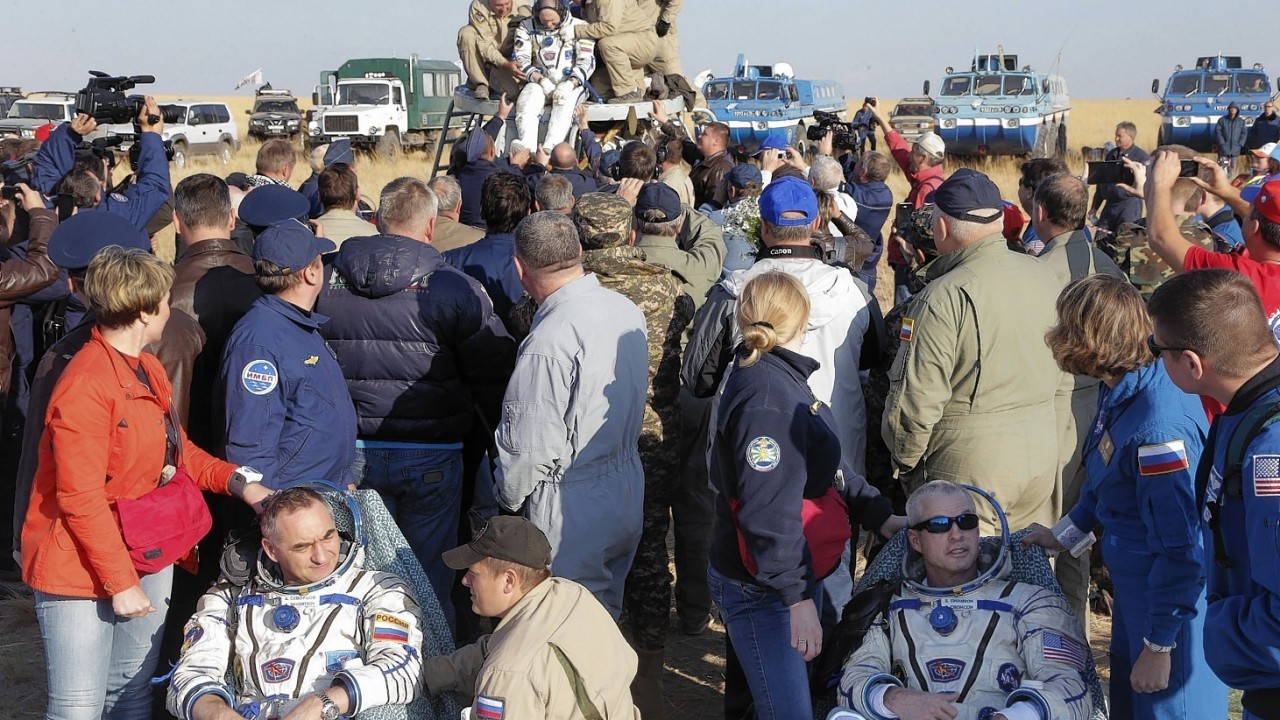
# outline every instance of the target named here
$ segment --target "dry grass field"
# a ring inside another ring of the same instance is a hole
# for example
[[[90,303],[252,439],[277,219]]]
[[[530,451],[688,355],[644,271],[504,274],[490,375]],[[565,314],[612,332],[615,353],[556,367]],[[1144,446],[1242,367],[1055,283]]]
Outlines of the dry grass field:
[[[0,709],[0,717],[22,720],[42,717],[44,701],[43,656],[29,592],[24,587],[0,585]],[[669,717],[720,717],[723,686],[723,627],[715,621],[702,636],[686,637],[674,631],[669,635],[667,689]],[[1115,123],[1129,119],[1139,126],[1138,144],[1149,149],[1155,145],[1157,126],[1153,99],[1134,100],[1075,100],[1069,123],[1070,164],[1074,172],[1083,172],[1081,146],[1100,146],[1112,138]],[[258,143],[247,140],[247,116],[244,111],[253,105],[250,94],[203,99],[227,101],[240,125],[243,147],[226,166],[212,158],[192,158],[186,169],[172,171],[174,183],[196,172],[209,172],[223,176],[236,170],[252,174]],[[393,163],[361,157],[359,169],[363,193],[373,198],[389,180],[407,175],[425,178],[430,174],[432,155],[414,152]],[[1007,200],[1016,198],[1019,159],[1002,158],[965,164],[985,172],[997,183]],[[1094,616],[1090,619],[1093,655],[1104,675],[1108,680],[1107,649],[1110,633],[1110,618]],[[898,197],[906,196],[907,182],[896,168],[888,183]],[[160,254],[172,254],[173,238],[171,227],[156,240]],[[887,291],[881,302],[886,307],[893,283],[886,266],[882,266],[880,288]],[[294,186],[310,173],[302,163],[295,172]],[[1231,718],[1239,718],[1238,700],[1233,699]],[[892,107],[893,100],[883,99],[884,107]],[[310,100],[299,98],[305,110]],[[949,170],[961,166],[948,162]],[[160,97],[162,102],[174,97]]]

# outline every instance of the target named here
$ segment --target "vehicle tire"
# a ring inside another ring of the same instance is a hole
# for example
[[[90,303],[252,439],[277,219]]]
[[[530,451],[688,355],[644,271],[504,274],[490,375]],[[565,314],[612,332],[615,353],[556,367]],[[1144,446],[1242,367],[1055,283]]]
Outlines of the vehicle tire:
[[[1031,153],[1031,157],[1037,159],[1045,158],[1049,157],[1050,149],[1050,145],[1049,136],[1051,129],[1042,124],[1037,130],[1035,142]]]
[[[1067,125],[1064,120],[1058,126],[1054,157],[1064,160],[1067,158],[1068,150],[1067,140],[1068,136]]]
[[[387,161],[393,161],[399,159],[403,151],[400,135],[398,131],[393,129],[388,129],[384,134],[377,144],[377,152],[380,158]]]
[[[1163,146],[1171,143],[1168,137],[1167,126],[1163,123],[1161,123],[1158,133],[1158,137],[1157,146]]]
[[[793,145],[798,149],[802,156],[807,158],[810,147],[810,144],[807,138],[807,126],[803,121],[797,124],[795,132]]]
[[[230,140],[223,140],[220,144],[218,152],[218,158],[223,165],[229,165],[234,155],[234,149]]]
[[[187,146],[186,142],[181,140],[173,143],[173,164],[175,168],[182,169],[187,168]]]

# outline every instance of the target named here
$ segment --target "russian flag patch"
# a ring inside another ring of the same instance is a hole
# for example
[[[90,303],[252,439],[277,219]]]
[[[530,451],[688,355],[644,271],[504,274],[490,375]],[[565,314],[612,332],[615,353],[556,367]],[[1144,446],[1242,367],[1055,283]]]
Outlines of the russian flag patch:
[[[476,697],[474,712],[475,717],[485,720],[503,720],[505,711],[505,703],[503,698],[495,698],[482,695]]]
[[[1188,469],[1189,465],[1184,442],[1179,439],[1158,444],[1140,446],[1138,450],[1138,461],[1140,474],[1144,476],[1163,474]]]
[[[914,327],[914,319],[909,317],[903,317],[902,324],[899,334],[899,340],[909,342],[912,338]]]

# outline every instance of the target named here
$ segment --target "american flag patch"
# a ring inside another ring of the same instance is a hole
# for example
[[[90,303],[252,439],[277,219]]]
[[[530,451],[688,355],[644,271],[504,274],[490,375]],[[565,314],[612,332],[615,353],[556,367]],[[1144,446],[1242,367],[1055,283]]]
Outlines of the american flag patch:
[[[476,717],[485,720],[503,720],[505,709],[505,704],[504,699],[478,695],[474,707]]]
[[[902,324],[899,334],[899,339],[902,341],[910,341],[913,333],[914,320],[909,317],[903,317]]]
[[[1158,444],[1140,446],[1138,450],[1138,461],[1140,474],[1144,476],[1163,474],[1188,469],[1189,465],[1184,443],[1181,439]]]
[[[1253,457],[1253,470],[1254,490],[1255,496],[1280,496],[1280,455],[1258,455]]]
[[[1065,662],[1083,670],[1086,665],[1084,650],[1079,643],[1059,633],[1046,630],[1042,636],[1042,654],[1045,661]]]

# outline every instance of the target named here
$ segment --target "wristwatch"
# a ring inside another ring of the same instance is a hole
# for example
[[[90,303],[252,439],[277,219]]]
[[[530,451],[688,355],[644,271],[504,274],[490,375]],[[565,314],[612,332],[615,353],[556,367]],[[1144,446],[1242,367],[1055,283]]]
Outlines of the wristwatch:
[[[316,696],[322,701],[321,720],[336,720],[339,716],[339,709],[336,703],[332,700],[323,692],[317,692]]]
[[[234,471],[229,478],[227,484],[229,494],[237,498],[243,499],[244,493],[248,485],[252,483],[261,483],[264,477],[263,474],[247,466],[241,466]]]
[[[1168,646],[1163,646],[1152,643],[1151,641],[1144,638],[1145,647],[1151,652],[1160,654],[1169,653],[1176,647],[1176,643]]]

